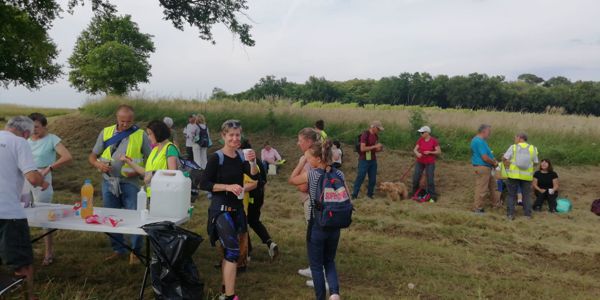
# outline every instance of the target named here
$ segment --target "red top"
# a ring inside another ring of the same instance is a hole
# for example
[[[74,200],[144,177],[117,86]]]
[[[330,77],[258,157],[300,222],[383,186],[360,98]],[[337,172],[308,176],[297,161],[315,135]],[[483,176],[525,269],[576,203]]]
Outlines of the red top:
[[[378,142],[378,136],[377,134],[373,134],[369,131],[365,131],[361,136],[360,141],[360,143],[365,143],[366,146],[373,146],[377,144]],[[359,154],[359,160],[365,160],[367,159],[366,154],[368,152],[362,152],[362,150]],[[371,160],[376,160],[376,151],[372,149],[371,154]]]
[[[431,164],[435,163],[436,159],[436,155],[430,154],[432,155],[428,155],[423,154],[425,152],[426,151],[435,151],[437,146],[439,146],[438,142],[435,138],[431,137],[430,137],[429,141],[424,141],[426,140],[422,137],[417,141],[416,145],[418,145],[418,149],[419,153],[420,153],[424,155],[420,158],[417,158],[417,162],[424,164]]]

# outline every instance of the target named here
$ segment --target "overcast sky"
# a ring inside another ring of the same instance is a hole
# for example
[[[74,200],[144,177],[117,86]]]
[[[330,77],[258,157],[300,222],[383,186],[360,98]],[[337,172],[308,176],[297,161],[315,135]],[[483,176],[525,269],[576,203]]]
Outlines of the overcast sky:
[[[600,1],[592,0],[298,0],[250,0],[248,14],[252,19],[252,32],[257,46],[245,47],[219,24],[215,29],[216,46],[200,39],[193,27],[179,32],[163,16],[157,0],[132,1],[113,0],[121,14],[130,14],[142,31],[153,35],[156,51],[151,57],[152,75],[148,84],[141,85],[141,92],[148,97],[169,97],[198,98],[207,97],[215,86],[230,92],[239,92],[252,86],[259,78],[270,74],[303,83],[310,75],[323,76],[331,80],[345,80],[355,78],[377,78],[408,72],[423,72],[454,75],[476,72],[504,75],[513,80],[521,73],[534,73],[545,78],[560,75],[576,80],[600,80],[600,27],[598,23]],[[78,107],[91,96],[74,91],[64,75],[60,80],[34,91],[12,86],[7,89],[0,87],[0,103],[16,103],[39,106]],[[78,35],[88,24],[92,15],[89,6],[76,8],[74,16],[64,12],[62,19],[57,19],[50,34],[60,49],[59,63],[64,65],[63,70],[68,73],[66,63]]]

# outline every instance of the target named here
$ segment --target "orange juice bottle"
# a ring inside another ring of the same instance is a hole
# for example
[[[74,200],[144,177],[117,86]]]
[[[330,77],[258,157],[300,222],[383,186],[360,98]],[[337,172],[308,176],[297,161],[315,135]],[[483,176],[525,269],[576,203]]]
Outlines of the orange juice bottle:
[[[83,186],[82,185],[81,194],[81,203],[80,214],[83,219],[87,218],[89,216],[93,215],[93,199],[94,189],[91,183],[91,179],[86,179]]]

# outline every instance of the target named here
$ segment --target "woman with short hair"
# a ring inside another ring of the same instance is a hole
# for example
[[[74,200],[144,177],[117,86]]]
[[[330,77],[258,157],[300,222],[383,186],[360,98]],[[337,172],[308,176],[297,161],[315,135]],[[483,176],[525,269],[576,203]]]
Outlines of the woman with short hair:
[[[72,161],[72,156],[69,151],[64,145],[59,137],[53,134],[48,132],[47,125],[47,119],[42,113],[33,113],[28,116],[34,123],[34,132],[28,140],[30,146],[36,163],[40,173],[44,176],[45,181],[49,183],[49,187],[43,191],[39,188],[35,188],[25,180],[25,193],[31,193],[33,197],[34,202],[47,203],[51,203],[53,198],[52,175],[57,169]],[[45,266],[53,263],[54,254],[52,234],[45,237],[45,255],[42,264]],[[56,160],[57,154],[59,158]]]
[[[210,192],[211,203],[208,212],[208,223],[207,230],[212,246],[219,240],[224,251],[224,258],[221,262],[223,290],[225,300],[234,300],[239,298],[235,295],[235,286],[237,270],[237,262],[240,256],[240,234],[247,234],[247,223],[243,205],[244,187],[244,174],[248,175],[251,179],[256,180],[259,170],[256,161],[256,153],[250,149],[246,150],[245,158],[240,148],[242,129],[240,121],[236,120],[228,120],[221,125],[221,134],[224,144],[222,148],[212,155],[209,159],[202,177],[200,185],[201,189]]]

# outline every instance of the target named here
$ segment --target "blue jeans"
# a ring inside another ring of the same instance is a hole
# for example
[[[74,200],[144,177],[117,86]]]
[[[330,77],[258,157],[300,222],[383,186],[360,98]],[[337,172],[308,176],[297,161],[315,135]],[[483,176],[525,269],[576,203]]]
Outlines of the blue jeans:
[[[373,197],[376,184],[377,168],[377,160],[359,160],[358,167],[358,172],[357,177],[354,184],[352,196],[355,198],[358,196],[361,186],[367,174],[369,178],[368,180],[368,184],[367,197]]]
[[[103,206],[107,208],[128,209],[133,210],[137,209],[137,193],[139,192],[139,188],[133,184],[125,182],[120,182],[121,195],[117,197],[109,191],[109,186],[107,181],[103,181],[102,188]],[[129,251],[121,244],[125,244],[124,238],[122,234],[111,234],[112,238],[109,238],[114,252],[121,254],[125,254]],[[131,248],[137,253],[141,253],[143,242],[142,236],[136,235],[131,235]],[[116,238],[119,242],[115,241]]]
[[[532,186],[532,182],[523,180],[513,179],[508,178],[508,188],[507,214],[508,216],[514,216],[515,212],[515,205],[518,200],[517,192],[521,191],[524,210],[524,216],[531,216],[532,212],[531,202],[530,199]]]
[[[340,237],[340,229],[329,230],[325,231],[320,228],[311,221],[311,223],[308,228],[307,247],[312,277],[314,284],[315,295],[317,300],[325,300],[327,295],[325,279],[329,285],[330,294],[339,294],[339,285],[338,276],[335,263],[335,258]],[[325,274],[322,270],[325,269]]]
[[[417,162],[415,165],[415,170],[413,175],[412,184],[412,194],[416,193],[417,189],[419,188],[419,184],[423,171],[426,171],[427,181],[426,191],[431,197],[436,198],[435,185],[434,177],[435,169],[435,163],[429,164],[424,164]]]

